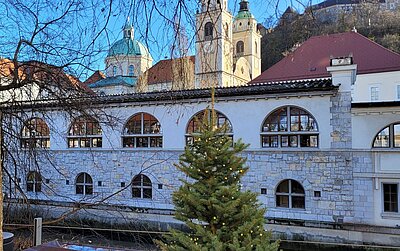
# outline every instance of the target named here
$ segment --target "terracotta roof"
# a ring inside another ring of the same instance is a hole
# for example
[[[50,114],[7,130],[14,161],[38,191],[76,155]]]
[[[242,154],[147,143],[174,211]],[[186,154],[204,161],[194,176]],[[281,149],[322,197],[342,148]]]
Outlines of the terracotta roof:
[[[173,62],[173,61],[177,59],[168,59],[164,60],[161,60],[158,62],[147,71],[148,73],[148,85],[160,83],[172,82],[173,80],[172,68]],[[193,62],[193,66],[194,68],[195,60],[195,56],[189,56],[189,59]]]
[[[326,77],[330,76],[326,69],[329,66],[331,57],[345,57],[351,55],[353,56],[353,61],[357,66],[357,74],[362,74],[392,71],[396,71],[400,70],[400,55],[383,47],[360,34],[355,32],[347,32],[345,33],[317,36],[311,38],[306,41],[293,52],[265,71],[261,75],[250,82],[249,84],[264,82],[279,81],[302,79],[308,79]]]
[[[98,70],[94,72],[89,78],[84,81],[84,84],[88,85],[94,83],[98,81],[106,78],[105,74]]]
[[[93,93],[93,91],[85,85],[76,77],[72,75],[65,73],[64,70],[56,66],[44,63],[37,61],[27,61],[25,62],[18,62],[18,81],[35,82],[40,85],[41,84],[47,84],[58,85],[61,87],[68,89],[74,89],[87,92],[85,93]],[[15,69],[14,64],[11,60],[7,59],[0,59],[0,77],[12,79],[14,70]]]
[[[15,66],[14,68],[14,64],[11,60],[4,58],[0,58],[0,78],[12,78],[11,74],[12,76]],[[22,71],[23,70],[19,69],[19,77],[23,76],[22,75]]]

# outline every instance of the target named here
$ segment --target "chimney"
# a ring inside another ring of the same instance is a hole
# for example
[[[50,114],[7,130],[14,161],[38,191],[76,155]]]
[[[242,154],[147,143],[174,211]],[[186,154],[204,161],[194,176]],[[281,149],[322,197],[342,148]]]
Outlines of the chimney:
[[[357,65],[353,63],[353,58],[350,54],[350,56],[344,57],[330,58],[330,66],[327,67],[327,71],[331,74],[332,78],[333,85],[338,86],[341,92],[351,92],[352,88],[356,80]]]

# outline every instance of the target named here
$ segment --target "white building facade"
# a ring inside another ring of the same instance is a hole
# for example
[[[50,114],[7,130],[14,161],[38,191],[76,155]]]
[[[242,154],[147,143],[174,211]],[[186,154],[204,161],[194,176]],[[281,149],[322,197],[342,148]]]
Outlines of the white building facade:
[[[283,82],[233,88],[217,88],[215,108],[221,123],[227,120],[232,129],[230,133],[235,141],[240,138],[251,146],[242,154],[247,158],[249,170],[242,182],[243,188],[259,193],[259,200],[267,209],[266,218],[275,221],[294,221],[303,224],[358,224],[393,227],[400,224],[398,207],[399,199],[400,169],[396,167],[400,157],[398,149],[398,115],[400,111],[397,102],[376,102],[372,108],[366,103],[351,103],[351,90],[355,79],[356,65],[328,67],[332,78]],[[210,106],[210,92],[206,90],[190,90],[174,92],[138,94],[101,97],[100,101],[90,101],[94,116],[77,116],[73,119],[57,108],[43,108],[26,117],[25,125],[19,123],[15,131],[21,132],[20,139],[10,144],[10,153],[17,153],[20,161],[14,165],[10,159],[5,163],[11,174],[5,181],[8,198],[12,201],[24,192],[29,198],[37,203],[71,206],[77,203],[132,208],[161,215],[169,215],[174,209],[170,196],[180,185],[179,179],[186,179],[174,166],[196,127],[193,118]],[[31,158],[31,150],[35,150],[35,159]],[[102,110],[102,116],[95,112]],[[29,128],[36,128],[33,133]]]

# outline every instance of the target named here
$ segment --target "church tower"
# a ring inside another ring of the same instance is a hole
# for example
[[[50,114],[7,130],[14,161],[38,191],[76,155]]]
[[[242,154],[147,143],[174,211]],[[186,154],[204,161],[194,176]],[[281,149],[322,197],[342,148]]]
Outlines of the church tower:
[[[232,40],[234,48],[233,55],[235,67],[234,68],[234,75],[245,80],[249,81],[255,78],[261,74],[261,36],[257,28],[257,21],[251,13],[249,9],[249,2],[245,0],[240,1],[240,9],[233,22],[233,38]]]
[[[153,59],[146,46],[137,40],[134,39],[134,31],[133,27],[128,18],[126,23],[122,30],[123,32],[123,38],[115,42],[111,47],[105,60],[106,68],[106,73],[107,77],[114,77],[121,76],[136,77],[140,76],[144,72],[152,66]]]
[[[232,16],[227,9],[227,0],[202,0],[201,5],[201,11],[196,14],[196,55],[195,64],[196,88],[201,88],[213,86],[229,86],[233,84],[233,80],[232,31]]]

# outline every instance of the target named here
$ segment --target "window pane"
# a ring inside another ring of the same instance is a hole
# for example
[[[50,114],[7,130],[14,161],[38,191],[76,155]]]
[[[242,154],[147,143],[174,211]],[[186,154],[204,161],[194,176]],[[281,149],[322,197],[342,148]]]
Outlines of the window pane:
[[[379,100],[379,88],[377,87],[371,87],[370,90],[371,97],[371,101],[375,101]]]
[[[140,188],[133,187],[132,190],[132,197],[137,198],[141,198],[141,192]]]
[[[41,192],[41,184],[42,186],[41,181],[37,181],[39,182],[36,182],[35,187],[35,192]]]
[[[384,212],[398,212],[398,189],[397,184],[383,184],[384,204]]]
[[[390,137],[389,132],[389,127],[386,127],[380,132],[378,134],[375,138],[374,142],[373,147],[390,147],[389,141]]]
[[[288,147],[289,145],[289,143],[288,136],[281,136],[281,147]]]
[[[76,185],[76,194],[83,194],[83,185]]]
[[[143,175],[142,174],[143,182],[143,186],[151,186],[151,181],[147,176]]]
[[[397,99],[400,99],[400,85],[397,85]]]
[[[268,135],[263,135],[262,138],[262,147],[268,148],[269,147],[278,147],[278,136],[276,135],[266,136]]]
[[[139,175],[135,176],[132,182],[132,186],[140,186],[141,184],[141,177],[142,176]]]
[[[287,110],[286,108],[282,108],[277,110],[268,116],[268,117],[265,121],[263,127],[263,132],[282,131],[287,131]]]
[[[33,182],[28,182],[27,185],[27,190],[28,192],[32,192],[33,190],[33,186],[34,188]]]
[[[153,137],[149,139],[153,141],[149,143],[151,144],[150,147],[162,147],[162,137]]]
[[[84,176],[85,174],[85,183],[91,183],[89,184],[93,183],[91,176],[89,174],[85,173]]]
[[[292,147],[297,147],[298,145],[298,137],[297,135],[293,135],[289,137],[289,146]]]
[[[90,195],[94,194],[93,193],[93,186],[91,185],[86,185],[85,187],[86,191],[85,189],[85,194]]]
[[[123,140],[123,147],[129,147],[133,148],[134,146],[134,138],[132,137],[124,137]]]
[[[305,208],[305,197],[303,196],[292,196],[292,208]]]
[[[147,198],[151,199],[152,197],[152,189],[150,188],[143,188],[143,198]]]
[[[151,128],[150,133],[153,134],[159,134],[160,132],[160,123],[157,121],[152,121],[150,126]]]
[[[296,182],[298,181],[291,180],[291,190],[292,188],[291,193],[293,193],[304,194],[304,190],[300,183]]]
[[[82,173],[83,174],[79,174],[77,178],[76,183],[84,183],[84,174]]]
[[[291,125],[290,130],[293,131],[300,131],[299,120],[299,116],[295,115],[292,114],[290,118],[291,122]]]
[[[282,193],[289,193],[289,180],[286,180],[282,181],[279,185],[277,189],[277,192]]]
[[[394,127],[394,147],[400,147],[400,124],[395,124]]]
[[[148,147],[148,137],[137,137],[136,140],[136,147]]]
[[[318,136],[314,135],[300,135],[300,146],[303,147],[317,147],[318,141]]]
[[[289,196],[287,195],[277,195],[276,198],[276,203],[277,207],[284,207],[288,208],[289,206]]]

